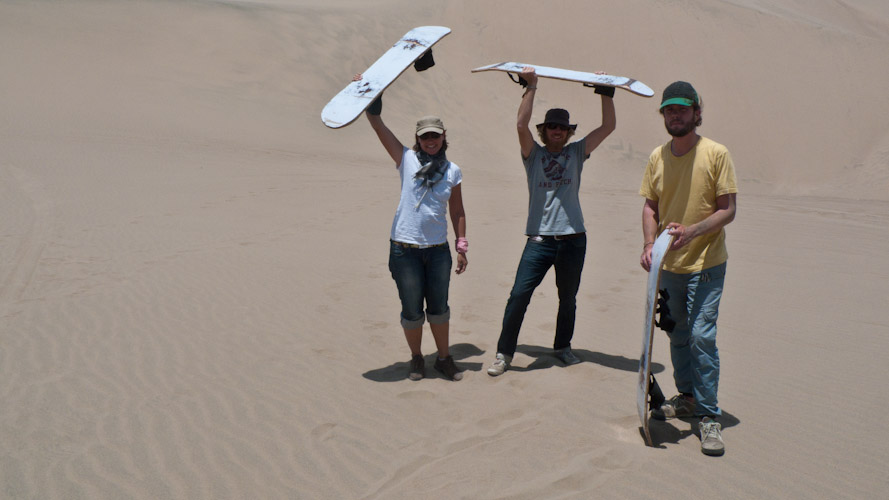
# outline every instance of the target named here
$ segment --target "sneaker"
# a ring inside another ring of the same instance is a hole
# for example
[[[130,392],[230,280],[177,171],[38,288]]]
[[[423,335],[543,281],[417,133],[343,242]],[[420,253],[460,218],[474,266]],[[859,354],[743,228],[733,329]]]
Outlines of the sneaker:
[[[447,378],[453,381],[460,381],[463,377],[463,373],[459,370],[451,355],[443,359],[437,359],[433,367]]]
[[[696,407],[695,402],[680,394],[663,403],[660,408],[651,410],[651,417],[660,420],[665,420],[669,418],[682,418],[694,416]]]
[[[488,368],[487,373],[491,376],[497,376],[502,374],[508,369],[513,357],[505,355],[497,352],[495,362]]]
[[[422,355],[419,354],[412,356],[410,364],[409,380],[419,380],[425,377],[425,364],[424,359]]]
[[[581,361],[573,352],[570,347],[568,347],[554,351],[556,357],[560,360],[567,366],[581,363]]]
[[[699,428],[701,439],[701,449],[704,454],[710,456],[720,456],[724,454],[725,450],[724,442],[721,436],[721,425],[709,417],[704,417],[699,424]]]

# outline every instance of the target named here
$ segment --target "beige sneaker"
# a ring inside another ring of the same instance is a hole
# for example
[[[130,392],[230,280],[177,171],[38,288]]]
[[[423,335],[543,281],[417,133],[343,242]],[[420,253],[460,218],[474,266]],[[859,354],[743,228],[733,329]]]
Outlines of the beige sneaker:
[[[487,373],[491,376],[498,376],[504,373],[508,369],[513,357],[505,355],[501,353],[497,353],[496,358],[493,364],[488,368]]]
[[[704,454],[710,456],[720,456],[724,454],[725,450],[724,442],[721,436],[721,425],[709,417],[704,417],[699,424],[699,428],[701,439],[701,449]]]

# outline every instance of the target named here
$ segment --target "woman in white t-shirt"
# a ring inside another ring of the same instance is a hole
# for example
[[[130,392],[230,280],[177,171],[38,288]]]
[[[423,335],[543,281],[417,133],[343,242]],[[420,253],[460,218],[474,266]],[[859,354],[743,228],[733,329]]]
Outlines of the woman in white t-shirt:
[[[446,130],[440,118],[433,116],[422,117],[417,123],[414,149],[407,149],[383,122],[380,115],[382,106],[380,97],[365,112],[369,122],[386,150],[395,163],[400,176],[400,201],[391,227],[389,268],[397,287],[402,306],[401,323],[412,357],[410,364],[409,379],[418,380],[425,376],[425,363],[421,350],[423,323],[428,320],[439,353],[433,367],[450,380],[462,380],[462,374],[449,352],[449,317],[448,294],[450,273],[453,263],[447,239],[447,219],[448,211],[456,236],[457,263],[455,272],[460,275],[467,267],[466,219],[462,199],[462,173],[459,167],[448,160],[445,153],[447,149]]]

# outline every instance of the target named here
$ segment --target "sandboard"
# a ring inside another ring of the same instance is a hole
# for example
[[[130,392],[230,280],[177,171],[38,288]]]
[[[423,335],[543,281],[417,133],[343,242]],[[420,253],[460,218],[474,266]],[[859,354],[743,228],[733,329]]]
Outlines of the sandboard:
[[[588,86],[593,85],[609,86],[623,89],[635,94],[646,97],[651,97],[655,94],[652,89],[640,81],[626,77],[583,72],[536,65],[512,62],[503,62],[473,69],[472,72],[499,71],[520,74],[525,66],[533,66],[538,77],[550,78],[583,83]]]
[[[658,299],[660,280],[664,257],[673,241],[673,236],[665,229],[655,241],[652,250],[652,260],[648,278],[644,327],[643,334],[642,353],[640,359],[637,392],[637,407],[647,445],[651,446],[652,442],[649,427],[650,412],[651,368],[651,354],[655,321],[656,308]]]
[[[363,73],[361,81],[353,81],[327,103],[321,113],[322,123],[331,128],[341,128],[351,123],[393,82],[409,67],[436,43],[451,32],[450,28],[437,26],[421,26],[409,31]]]

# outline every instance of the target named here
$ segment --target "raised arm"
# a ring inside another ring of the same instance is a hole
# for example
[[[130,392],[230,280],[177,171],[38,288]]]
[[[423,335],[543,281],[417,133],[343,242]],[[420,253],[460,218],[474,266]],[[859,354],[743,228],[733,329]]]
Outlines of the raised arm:
[[[610,91],[601,94],[602,120],[602,124],[597,128],[593,130],[586,136],[585,151],[585,156],[587,156],[600,145],[602,141],[616,129],[616,114],[613,99],[614,87],[609,87]],[[600,93],[598,87],[596,93]]]
[[[537,90],[538,77],[533,67],[525,66],[520,76],[529,83],[528,84],[524,93],[519,107],[517,121],[517,130],[523,159],[528,158],[532,151],[534,144],[534,139],[529,125],[533,109],[533,101]]]
[[[404,147],[398,139],[384,123],[381,117],[382,101],[382,95],[380,95],[374,103],[370,105],[365,113],[371,126],[376,133],[381,143],[397,166],[401,163]],[[353,77],[353,81],[361,80],[362,74],[357,74]]]

